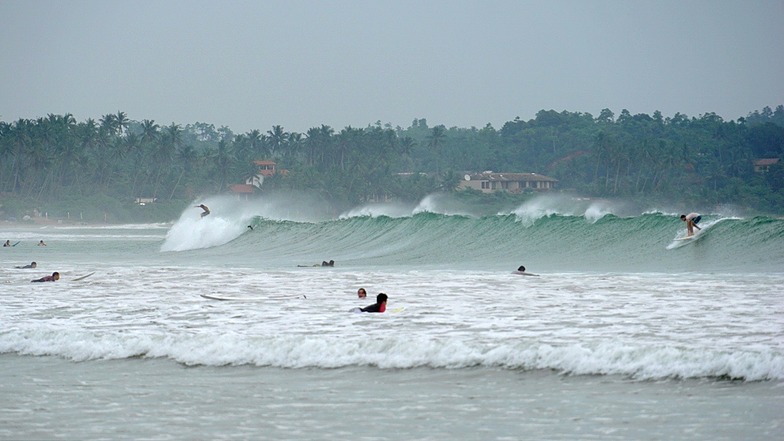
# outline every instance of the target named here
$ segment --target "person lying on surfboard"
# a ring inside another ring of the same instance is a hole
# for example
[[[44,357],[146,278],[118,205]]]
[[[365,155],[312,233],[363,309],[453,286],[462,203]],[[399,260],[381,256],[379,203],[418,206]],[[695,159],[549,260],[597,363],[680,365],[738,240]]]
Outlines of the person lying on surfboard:
[[[14,268],[21,269],[28,269],[33,268],[33,269],[37,267],[37,264],[34,260],[31,264],[23,266],[17,266]]]
[[[59,280],[60,276],[59,272],[53,272],[51,276],[46,276],[39,279],[32,280],[31,282],[53,282]]]
[[[694,236],[694,228],[701,230],[697,225],[701,219],[701,215],[695,213],[691,213],[687,215],[681,215],[680,218],[682,221],[686,222],[687,226],[687,237]]]
[[[377,295],[377,299],[376,303],[363,308],[355,308],[351,311],[359,312],[378,313],[382,313],[386,311],[386,307],[388,296],[384,293],[380,293]]]
[[[323,260],[321,264],[307,265],[296,265],[299,267],[311,267],[309,266],[316,267],[334,267],[334,263],[335,264],[334,260],[330,260],[329,262]]]

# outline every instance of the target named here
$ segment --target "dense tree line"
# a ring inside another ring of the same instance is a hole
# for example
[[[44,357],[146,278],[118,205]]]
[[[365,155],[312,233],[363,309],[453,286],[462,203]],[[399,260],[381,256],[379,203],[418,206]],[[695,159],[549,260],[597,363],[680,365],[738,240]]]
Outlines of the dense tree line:
[[[736,203],[765,212],[784,213],[784,160],[772,167],[768,173],[754,173],[753,161],[758,158],[784,158],[784,105],[773,110],[767,107],[735,121],[725,121],[713,112],[691,118],[679,113],[666,118],[659,112],[632,115],[624,109],[618,116],[606,108],[596,117],[588,113],[542,110],[532,120],[513,119],[497,130],[489,124],[482,128],[429,126],[425,119],[415,119],[407,129],[377,122],[364,128],[346,127],[338,131],[323,124],[304,133],[288,132],[278,124],[265,132],[255,130],[242,134],[206,123],[161,125],[151,120],[131,121],[123,111],[78,123],[70,113],[0,123],[0,191],[6,208],[12,200],[41,205],[55,201],[100,200],[99,204],[129,205],[138,197],[152,197],[162,201],[189,201],[199,195],[226,192],[230,184],[241,183],[257,172],[252,160],[271,159],[289,173],[266,180],[262,191],[292,189],[318,193],[324,199],[342,205],[389,199],[417,200],[434,191],[453,191],[464,171],[538,172],[559,179],[559,187],[588,196],[646,198],[708,204]]]

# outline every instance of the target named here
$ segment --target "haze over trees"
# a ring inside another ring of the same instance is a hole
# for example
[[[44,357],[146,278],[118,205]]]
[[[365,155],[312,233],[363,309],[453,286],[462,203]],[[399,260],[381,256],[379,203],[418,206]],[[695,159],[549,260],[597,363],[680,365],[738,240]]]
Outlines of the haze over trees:
[[[339,130],[321,124],[302,133],[290,132],[278,125],[241,134],[206,123],[164,125],[151,120],[132,121],[122,110],[78,123],[70,113],[0,123],[0,201],[5,217],[16,217],[33,208],[49,207],[61,217],[65,206],[77,206],[93,220],[105,218],[107,211],[118,221],[138,197],[151,198],[181,208],[198,196],[226,192],[230,184],[243,183],[256,172],[253,160],[272,159],[289,174],[265,180],[262,193],[288,189],[311,192],[343,208],[364,202],[393,199],[415,201],[435,191],[453,191],[465,171],[535,172],[559,179],[558,188],[591,197],[617,197],[709,205],[734,204],[763,213],[784,213],[784,106],[766,107],[730,122],[710,112],[693,118],[679,113],[667,118],[657,111],[652,115],[602,110],[598,116],[579,112],[543,110],[528,122],[517,118],[497,129],[488,124],[481,128],[430,126],[425,119],[415,119],[407,129],[378,122],[363,128],[346,127]],[[762,158],[780,158],[766,173],[755,173],[753,161]]]

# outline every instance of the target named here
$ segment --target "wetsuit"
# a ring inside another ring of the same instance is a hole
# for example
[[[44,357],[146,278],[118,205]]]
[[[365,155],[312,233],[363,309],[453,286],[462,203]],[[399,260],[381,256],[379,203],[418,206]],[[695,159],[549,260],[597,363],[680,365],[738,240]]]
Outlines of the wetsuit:
[[[381,313],[385,312],[386,307],[386,303],[376,303],[360,309],[363,312],[377,313]]]
[[[39,279],[33,280],[30,282],[52,282],[56,281],[56,280],[54,276],[46,276]]]

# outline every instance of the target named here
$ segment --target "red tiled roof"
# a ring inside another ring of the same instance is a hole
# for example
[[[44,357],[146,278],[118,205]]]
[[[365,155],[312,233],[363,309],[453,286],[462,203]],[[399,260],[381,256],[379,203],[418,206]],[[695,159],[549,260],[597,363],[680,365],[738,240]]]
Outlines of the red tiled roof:
[[[252,193],[254,192],[254,188],[252,185],[242,184],[234,184],[230,186],[231,191],[235,193]]]
[[[754,165],[757,166],[768,166],[776,164],[779,162],[779,158],[762,158],[764,159],[759,159],[754,161]]]

